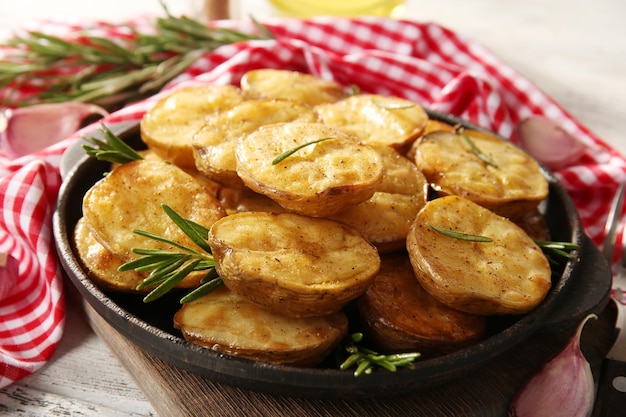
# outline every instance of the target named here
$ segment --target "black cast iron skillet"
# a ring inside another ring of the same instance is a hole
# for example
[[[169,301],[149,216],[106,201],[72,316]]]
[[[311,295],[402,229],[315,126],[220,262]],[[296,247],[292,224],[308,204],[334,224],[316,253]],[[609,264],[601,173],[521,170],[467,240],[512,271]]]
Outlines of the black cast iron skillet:
[[[173,365],[218,382],[270,394],[332,399],[383,396],[404,393],[438,385],[467,374],[490,359],[523,341],[536,332],[555,331],[574,325],[590,312],[599,313],[608,301],[610,286],[610,270],[601,253],[584,233],[578,214],[570,198],[552,173],[544,168],[543,172],[549,182],[549,196],[541,207],[553,240],[574,242],[580,245],[573,258],[554,274],[552,289],[540,306],[523,317],[495,317],[490,320],[488,335],[482,342],[438,358],[418,360],[414,369],[401,369],[397,372],[377,371],[370,375],[354,376],[351,371],[339,371],[332,362],[316,368],[300,368],[262,363],[221,354],[185,341],[172,324],[174,312],[179,308],[179,295],[168,296],[145,305],[140,296],[116,293],[104,293],[92,283],[78,261],[71,239],[76,222],[80,218],[83,194],[109,169],[109,164],[86,157],[80,157],[82,151],[77,145],[68,151],[66,165],[72,165],[73,159],[80,158],[71,168],[65,168],[64,178],[53,219],[53,228],[58,254],[67,276],[85,299],[110,325],[139,347]],[[118,135],[137,148],[143,148],[138,131],[138,123],[110,126]],[[474,129],[485,130],[457,118],[434,112],[428,112],[432,118]]]

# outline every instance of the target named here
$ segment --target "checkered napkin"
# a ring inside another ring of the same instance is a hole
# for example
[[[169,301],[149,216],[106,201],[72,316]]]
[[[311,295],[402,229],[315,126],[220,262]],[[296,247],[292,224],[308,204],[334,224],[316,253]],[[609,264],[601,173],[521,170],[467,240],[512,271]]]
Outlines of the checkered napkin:
[[[555,121],[586,144],[586,151],[579,161],[555,173],[576,203],[587,234],[597,243],[601,242],[609,203],[618,183],[626,179],[626,163],[623,157],[604,143],[537,87],[478,43],[439,25],[379,18],[348,19],[338,18],[316,18],[311,20],[271,19],[264,22],[275,38],[222,47],[200,59],[159,94],[109,115],[103,121],[108,124],[138,120],[159,98],[177,88],[208,83],[237,84],[246,71],[257,68],[279,68],[308,72],[324,78],[333,79],[346,86],[355,85],[361,92],[400,96],[417,102],[432,109],[453,114],[490,129],[515,142],[514,130],[517,123],[530,115],[543,115]],[[19,281],[11,296],[0,303],[0,388],[39,369],[49,359],[61,337],[64,313],[61,269],[57,261],[51,229],[51,217],[60,184],[59,161],[64,150],[82,136],[98,126],[89,126],[71,137],[37,153],[12,160],[0,152],[0,250],[8,252],[20,260]],[[79,27],[59,22],[44,22],[39,30],[58,35],[69,35]],[[105,32],[112,38],[125,35],[108,24],[93,22],[88,25],[91,31]],[[252,22],[220,22],[220,24],[242,31],[255,31]],[[145,21],[140,20],[132,24],[145,25]]]

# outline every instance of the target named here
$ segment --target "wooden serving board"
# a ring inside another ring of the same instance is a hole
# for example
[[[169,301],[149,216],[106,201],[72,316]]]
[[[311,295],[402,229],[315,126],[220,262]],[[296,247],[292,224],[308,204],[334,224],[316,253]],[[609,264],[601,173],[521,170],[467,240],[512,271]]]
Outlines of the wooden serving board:
[[[561,350],[573,335],[574,328],[563,329],[557,333],[540,333],[488,362],[470,375],[444,385],[397,396],[362,400],[325,400],[276,396],[245,390],[220,384],[172,366],[156,357],[143,351],[107,323],[87,302],[83,302],[88,320],[95,333],[104,341],[127,369],[161,417],[241,416],[252,417],[260,416],[309,417],[325,416],[394,417],[398,416],[451,417],[465,416],[496,417],[506,416],[511,398],[522,383],[544,363]],[[603,311],[596,320],[590,320],[584,329],[582,341],[583,351],[590,362],[595,376],[613,338],[615,317],[613,311]]]

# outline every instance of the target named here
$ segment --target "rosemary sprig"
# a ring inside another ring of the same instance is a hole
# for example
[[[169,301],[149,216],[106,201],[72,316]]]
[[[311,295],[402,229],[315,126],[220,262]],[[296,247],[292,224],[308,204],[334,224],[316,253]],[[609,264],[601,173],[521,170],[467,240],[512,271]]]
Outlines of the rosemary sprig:
[[[34,91],[27,97],[12,101],[10,91],[0,97],[0,106],[15,107],[43,103],[74,101],[94,103],[109,109],[146,97],[155,93],[168,82],[181,73],[203,55],[221,46],[247,40],[272,38],[269,31],[255,21],[259,35],[249,34],[223,28],[211,27],[187,17],[174,17],[167,10],[162,2],[166,16],[157,18],[154,23],[154,33],[144,33],[128,26],[119,26],[130,34],[123,39],[111,40],[101,36],[93,36],[87,31],[78,34],[70,40],[35,31],[9,39],[4,46],[15,50],[11,54],[0,61],[0,88],[19,89]]]
[[[99,139],[93,136],[83,138],[92,146],[85,144],[82,147],[88,155],[99,160],[122,164],[136,160],[141,160],[143,157],[111,131],[107,126],[101,124],[100,132],[103,134],[104,140]]]
[[[494,168],[498,168],[498,166],[493,160],[493,159],[479,149],[471,139],[464,131],[463,129],[459,129],[460,134],[469,146],[472,152],[482,161],[486,164]]]
[[[430,228],[439,233],[446,236],[461,240],[477,242],[482,242],[486,243],[493,242],[493,239],[485,236],[471,234],[450,229],[441,228],[430,223],[426,223]]]
[[[405,367],[410,369],[414,369],[414,361],[422,355],[417,352],[401,353],[385,355],[359,345],[363,338],[363,334],[359,332],[350,335],[343,344],[342,348],[349,356],[339,363],[339,370],[345,370],[355,368],[354,372],[354,376],[359,376],[365,374],[371,374],[376,366],[394,372],[401,367]]]
[[[141,256],[120,266],[118,270],[121,272],[133,270],[139,272],[152,272],[137,286],[138,290],[155,286],[142,300],[147,303],[156,300],[171,290],[187,276],[194,271],[208,271],[199,284],[202,284],[183,297],[179,302],[184,303],[192,301],[207,294],[224,283],[215,271],[215,263],[210,246],[208,244],[208,229],[190,220],[183,218],[167,205],[161,205],[162,208],[173,222],[196,244],[207,253],[202,253],[164,237],[140,230],[134,230],[135,233],[150,239],[169,244],[181,250],[170,252],[161,250],[134,248],[133,252]]]
[[[281,154],[272,160],[272,165],[278,164],[301,149],[305,147],[313,145],[334,138],[332,137],[327,137],[308,142],[291,149]]]

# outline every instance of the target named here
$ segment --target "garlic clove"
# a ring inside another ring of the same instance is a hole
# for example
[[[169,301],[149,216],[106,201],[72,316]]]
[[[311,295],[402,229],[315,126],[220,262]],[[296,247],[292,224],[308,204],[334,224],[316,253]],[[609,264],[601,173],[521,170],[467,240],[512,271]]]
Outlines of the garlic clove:
[[[18,276],[18,260],[7,253],[0,252],[0,303],[10,295],[17,282]]]
[[[595,392],[593,377],[590,366],[580,349],[580,338],[585,324],[591,318],[597,318],[596,314],[588,314],[579,325],[575,334],[564,349],[548,362],[535,374],[529,379],[515,395],[511,403],[509,412],[511,417],[536,417],[540,416],[563,417],[589,417],[593,409]]]
[[[541,116],[531,116],[521,121],[517,126],[516,133],[520,146],[536,159],[550,169],[556,170],[569,166],[578,161],[584,154],[586,147],[579,139],[567,132],[560,126],[548,118]]]
[[[85,118],[92,114],[98,114],[104,117],[108,114],[106,110],[96,105],[77,102],[66,102],[64,103],[42,104],[20,108],[4,109],[0,114],[0,148],[10,157],[14,158],[35,152],[68,137],[77,131]]]

